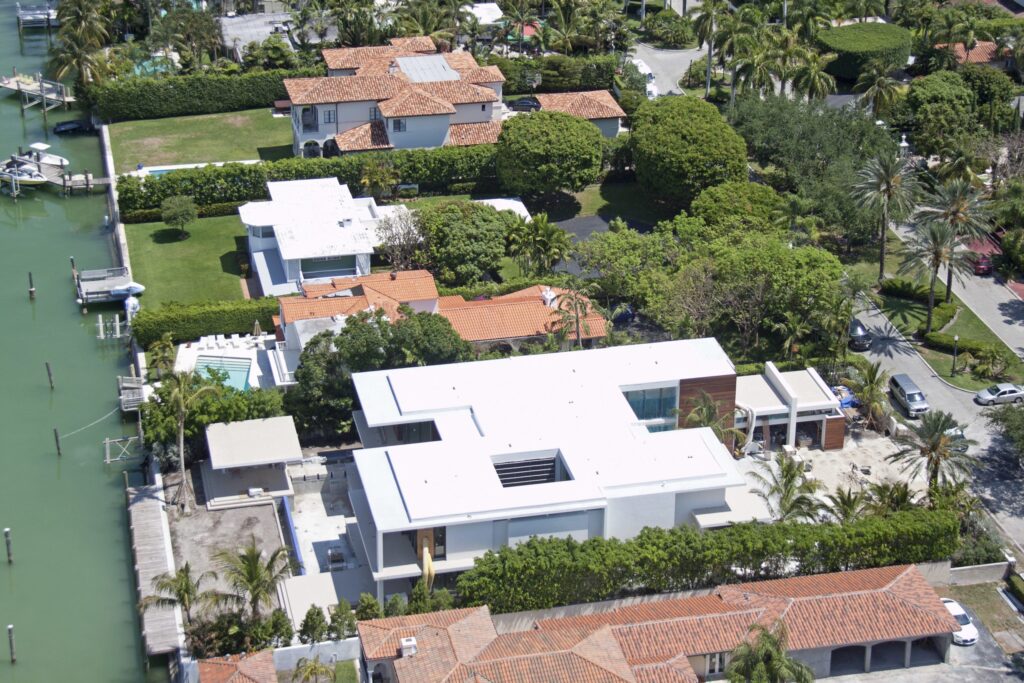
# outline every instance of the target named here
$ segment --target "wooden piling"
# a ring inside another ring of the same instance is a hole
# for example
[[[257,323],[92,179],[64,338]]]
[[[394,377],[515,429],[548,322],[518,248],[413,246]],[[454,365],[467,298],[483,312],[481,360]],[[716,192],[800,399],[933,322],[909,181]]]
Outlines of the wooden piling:
[[[62,456],[62,451],[61,440],[60,435],[58,430],[55,426],[53,429],[57,453],[58,457]]]
[[[29,296],[30,300],[34,300],[36,292],[34,285],[33,275],[31,271],[28,273],[29,289]]]
[[[7,560],[8,564],[13,564],[13,558],[11,532],[10,528],[5,528],[3,529],[6,548]]]
[[[51,391],[54,390],[54,384],[52,371],[51,364],[47,361],[45,365],[47,373],[49,384]]]
[[[9,647],[10,653],[10,660],[12,664],[16,664],[16,653],[15,642],[14,627],[11,623],[7,627]]]

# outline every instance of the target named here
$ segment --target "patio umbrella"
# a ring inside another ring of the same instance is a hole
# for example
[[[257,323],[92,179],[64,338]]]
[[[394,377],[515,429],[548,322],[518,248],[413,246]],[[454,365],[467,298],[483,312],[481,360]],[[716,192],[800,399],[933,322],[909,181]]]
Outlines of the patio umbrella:
[[[259,321],[255,319],[253,329],[252,336],[257,337],[263,336],[263,332],[260,325]]]

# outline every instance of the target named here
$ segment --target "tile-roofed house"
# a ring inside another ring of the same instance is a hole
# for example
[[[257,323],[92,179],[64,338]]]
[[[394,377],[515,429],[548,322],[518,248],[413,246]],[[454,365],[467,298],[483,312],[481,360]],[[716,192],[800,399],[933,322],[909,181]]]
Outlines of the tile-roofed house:
[[[456,124],[449,125],[449,135],[446,145],[453,146],[467,146],[481,144],[491,144],[496,143],[503,124],[499,120],[491,122]]]
[[[1005,70],[1009,67],[1009,57],[1010,51],[1006,48],[1001,55],[997,45],[994,41],[977,41],[975,47],[968,52],[963,42],[951,43],[940,43],[935,45],[935,49],[951,49],[958,64],[987,64]]]
[[[400,37],[390,38],[389,43],[394,47],[412,52],[418,53],[431,54],[436,52],[437,48],[432,38],[428,36],[413,36],[409,37]]]
[[[378,102],[378,109],[385,118],[415,117],[455,114],[456,112],[452,102],[430,94],[423,88],[410,86],[392,98]]]
[[[606,90],[564,93],[538,94],[534,96],[540,104],[542,111],[555,111],[590,120],[599,128],[606,137],[614,137],[618,134],[620,120],[625,114],[612,95]]]
[[[293,105],[312,105],[351,102],[366,102],[387,100],[405,92],[408,87],[407,80],[397,75],[388,74],[375,76],[325,77],[294,79],[284,79],[284,85]]]
[[[383,121],[375,120],[340,133],[334,137],[335,142],[341,152],[351,152],[381,150],[394,148],[388,137]]]
[[[274,664],[272,650],[265,650],[260,652],[199,660],[198,665],[199,683],[277,683],[278,679]]]

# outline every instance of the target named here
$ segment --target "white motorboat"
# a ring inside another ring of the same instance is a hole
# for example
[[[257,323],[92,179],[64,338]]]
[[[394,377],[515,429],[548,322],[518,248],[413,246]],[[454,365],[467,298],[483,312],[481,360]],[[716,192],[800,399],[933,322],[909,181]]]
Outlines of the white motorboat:
[[[112,295],[117,296],[133,297],[144,292],[145,290],[145,286],[139,283],[132,281],[125,285],[113,288],[110,291]]]
[[[69,160],[63,157],[47,152],[52,147],[46,143],[36,142],[29,146],[32,151],[29,156],[34,160],[40,163],[65,168],[71,165]]]
[[[0,169],[0,175],[4,180],[15,181],[22,185],[29,186],[43,185],[47,183],[46,177],[34,168],[26,164],[17,164],[13,162],[9,162]]]

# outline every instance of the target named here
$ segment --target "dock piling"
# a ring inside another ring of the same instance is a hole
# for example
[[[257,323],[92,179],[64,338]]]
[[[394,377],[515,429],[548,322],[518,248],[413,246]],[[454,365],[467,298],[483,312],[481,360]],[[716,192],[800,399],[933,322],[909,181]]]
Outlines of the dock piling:
[[[8,564],[13,564],[13,558],[11,532],[10,528],[5,528],[3,529],[6,548],[7,560]]]
[[[29,297],[31,301],[35,299],[36,290],[34,286],[33,274],[30,270],[28,274],[29,288]]]
[[[14,627],[12,624],[8,624],[7,629],[10,654],[10,660],[12,664],[16,664],[16,653],[15,642]]]
[[[45,364],[46,369],[50,388],[52,392],[54,389],[54,384],[52,371],[51,364],[47,361]]]
[[[53,429],[57,453],[58,457],[62,456],[61,438],[58,430],[55,426]]]

